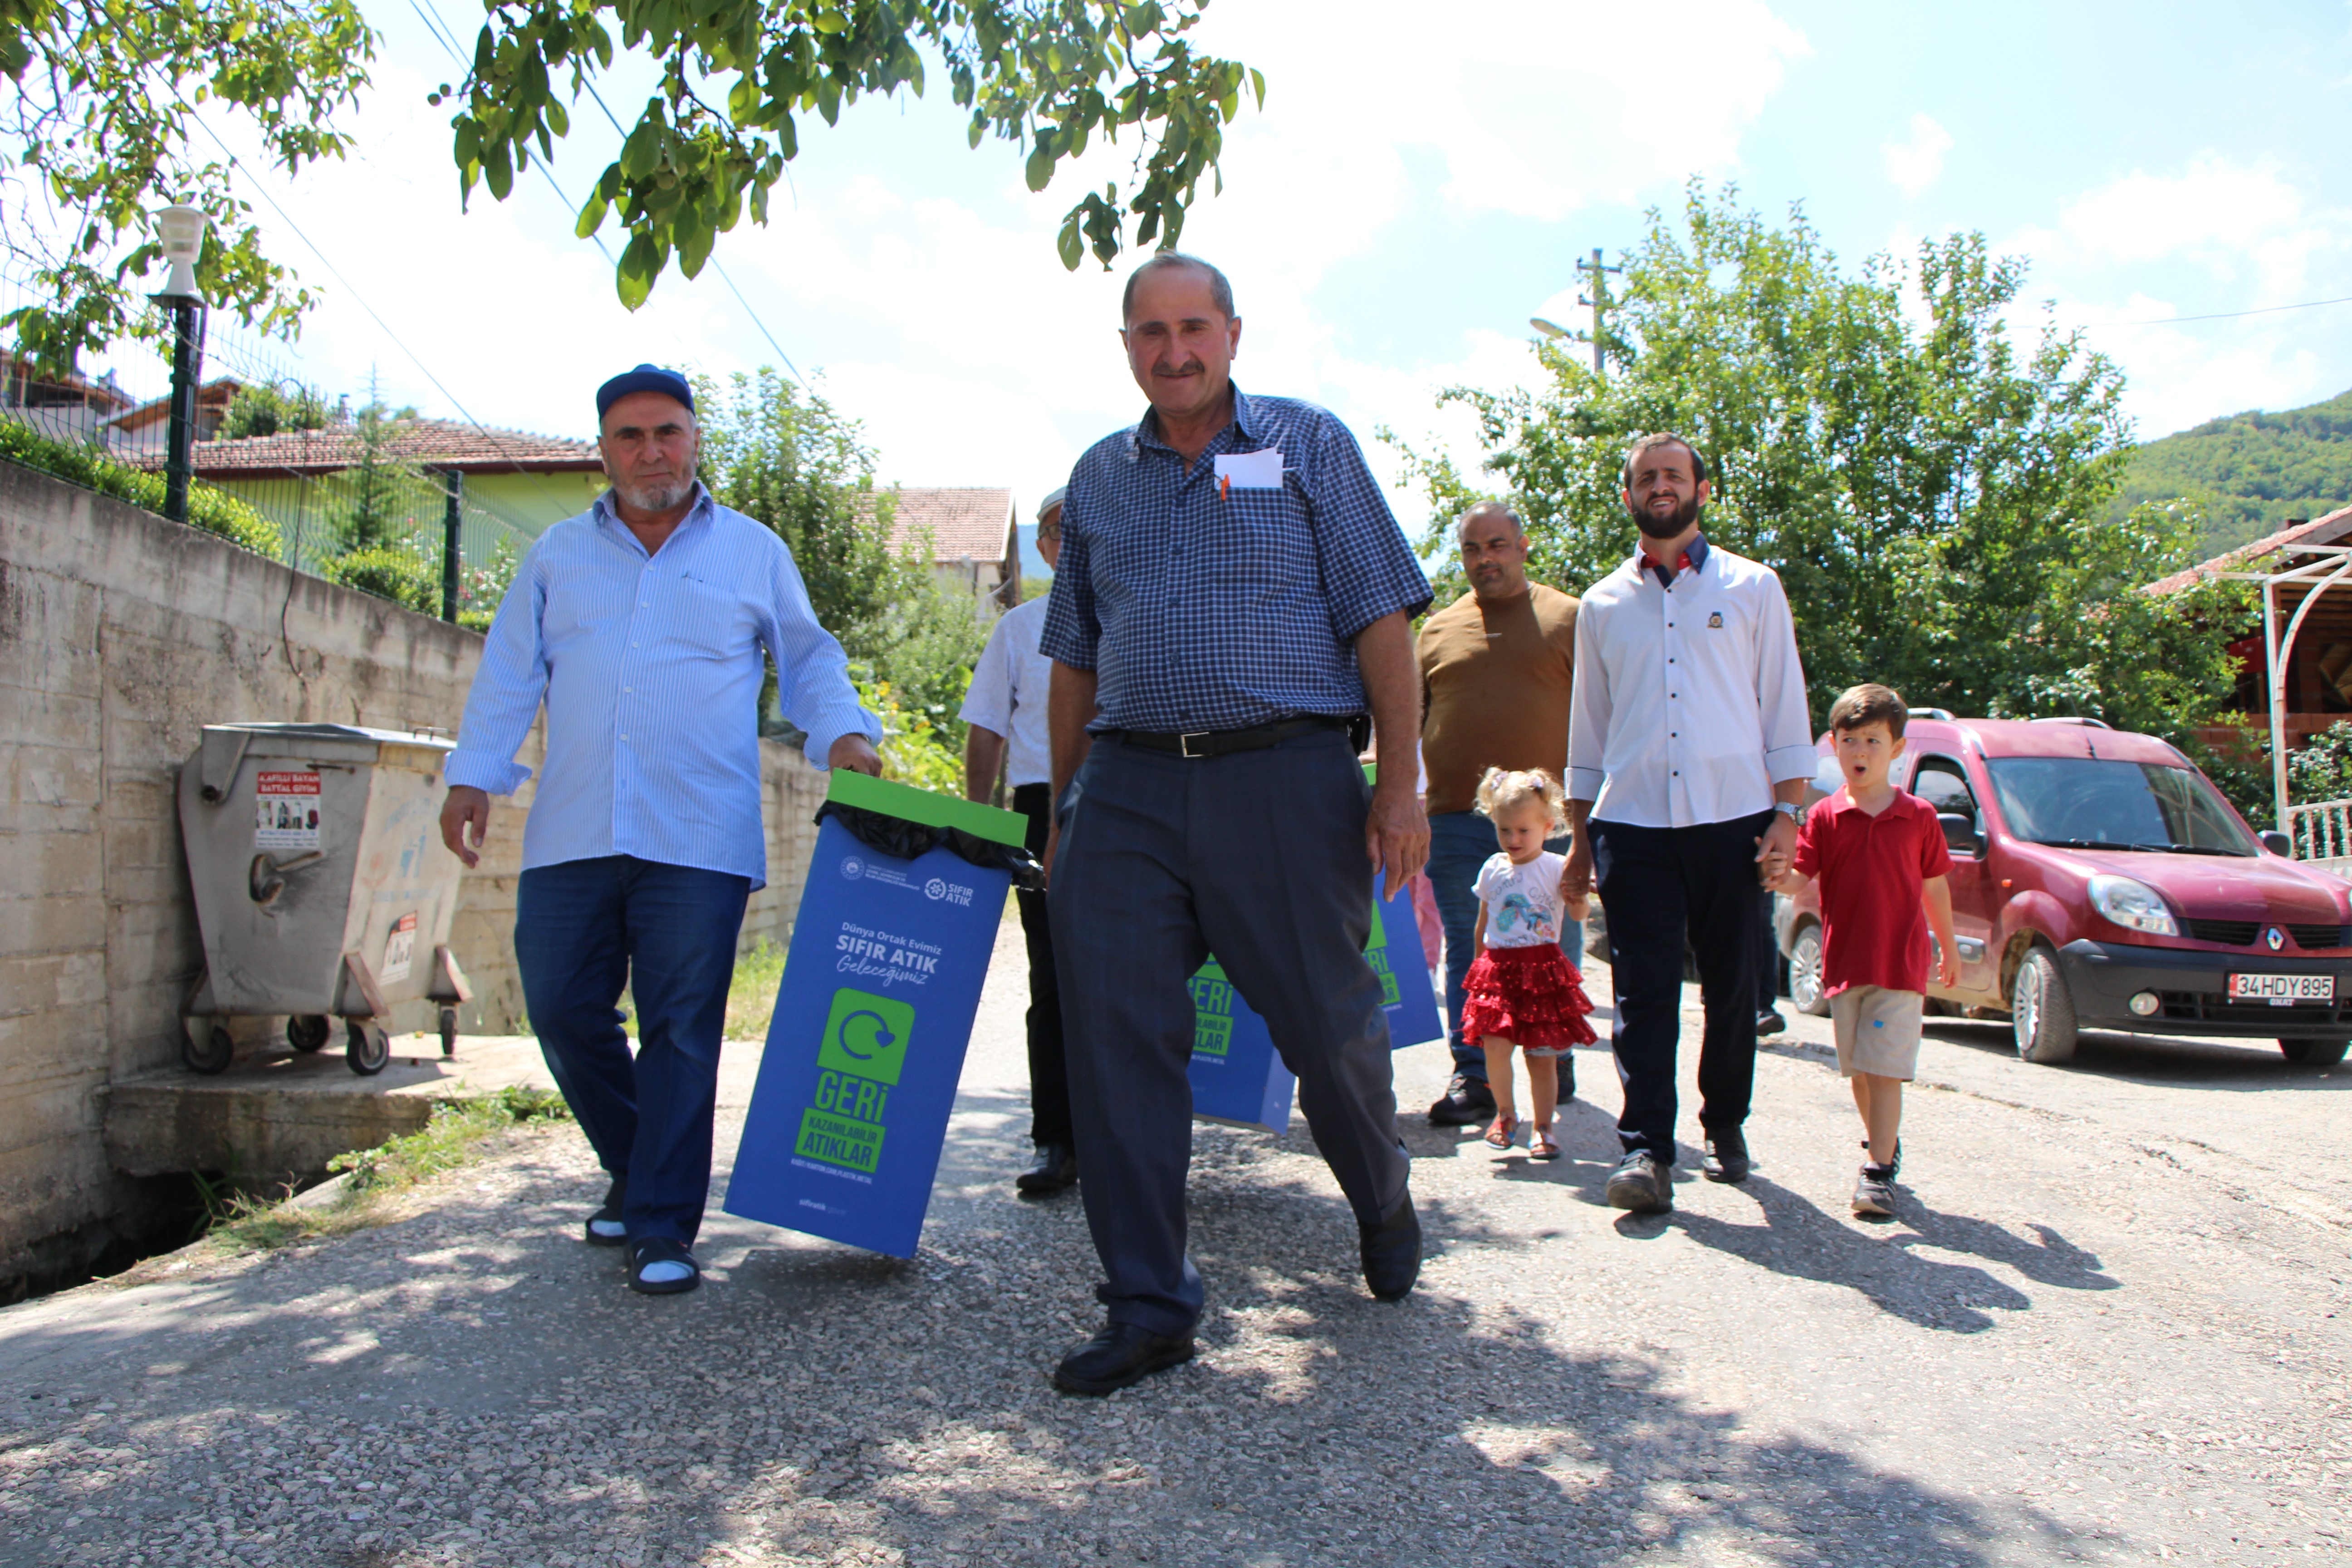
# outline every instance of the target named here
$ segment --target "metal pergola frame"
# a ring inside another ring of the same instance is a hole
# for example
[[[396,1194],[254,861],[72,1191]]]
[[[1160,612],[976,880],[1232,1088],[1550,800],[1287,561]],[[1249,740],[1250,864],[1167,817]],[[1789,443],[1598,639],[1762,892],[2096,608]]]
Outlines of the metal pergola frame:
[[[2257,582],[2263,584],[2263,621],[2275,825],[2279,832],[2290,833],[2284,722],[2286,670],[2289,653],[2308,613],[2328,589],[2352,576],[2352,544],[2284,546],[2280,554],[2312,558],[2300,563],[2273,573],[2221,572],[2203,574],[2210,580]],[[2277,586],[2300,584],[2307,590],[2282,635],[2278,626]]]

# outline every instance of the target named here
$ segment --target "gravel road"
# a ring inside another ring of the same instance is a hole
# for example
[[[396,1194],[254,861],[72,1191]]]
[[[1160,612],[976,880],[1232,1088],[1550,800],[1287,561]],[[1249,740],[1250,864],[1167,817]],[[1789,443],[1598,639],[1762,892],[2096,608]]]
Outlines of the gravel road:
[[[575,1238],[602,1186],[574,1129],[526,1132],[421,1192],[404,1220],[259,1258],[184,1259],[0,1312],[0,1564],[497,1565],[803,1563],[1013,1564],[1987,1564],[2298,1562],[2347,1552],[2352,1447],[2344,1300],[2352,1231],[2352,1152],[2335,1118],[2352,1073],[2289,1068],[2273,1050],[2095,1038],[2068,1069],[2019,1065],[1993,1025],[1937,1024],[1910,1108],[1901,1217],[1874,1228],[1847,1216],[1857,1131],[1820,1021],[1803,1020],[1759,1062],[1753,1180],[1734,1189],[1684,1177],[1672,1215],[1634,1219],[1603,1206],[1617,1089],[1604,1052],[1580,1051],[1561,1163],[1545,1167],[1404,1118],[1431,1254],[1419,1290],[1398,1306],[1371,1301],[1354,1271],[1350,1217],[1299,1122],[1284,1137],[1202,1126],[1193,1180],[1194,1248],[1210,1289],[1199,1361],[1106,1401],[1057,1396],[1045,1371],[1096,1320],[1093,1264],[1076,1194],[1033,1205],[1010,1194],[1025,1132],[1018,928],[1005,926],[920,1255],[903,1264],[715,1215],[703,1237],[708,1288],[684,1299],[632,1296],[614,1258]],[[1446,1071],[1438,1046],[1399,1054],[1400,1099],[1425,1107]],[[732,1150],[757,1056],[733,1047],[722,1095],[721,1152]]]

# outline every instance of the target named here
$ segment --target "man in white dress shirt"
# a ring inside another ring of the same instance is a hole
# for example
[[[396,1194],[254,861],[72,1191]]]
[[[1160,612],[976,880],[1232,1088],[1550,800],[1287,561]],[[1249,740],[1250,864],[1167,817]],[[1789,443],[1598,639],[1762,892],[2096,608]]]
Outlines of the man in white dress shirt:
[[[1699,513],[1711,496],[1702,456],[1681,437],[1657,433],[1636,440],[1625,458],[1623,499],[1642,535],[1633,557],[1587,590],[1577,626],[1568,789],[1573,844],[1561,880],[1565,892],[1581,896],[1597,881],[1605,913],[1616,1009],[1612,1043],[1625,1094],[1619,1127],[1625,1155],[1606,1187],[1612,1205],[1644,1213],[1672,1207],[1680,988],[1685,942],[1696,953],[1706,1017],[1698,1076],[1708,1178],[1738,1183],[1750,1171],[1743,1131],[1753,1084],[1759,967],[1768,960],[1757,921],[1758,887],[1789,865],[1815,758],[1790,611],[1776,573],[1705,541]]]
[[[1052,663],[1039,649],[1048,599],[1043,595],[1018,605],[997,620],[981,658],[959,715],[967,722],[966,780],[968,799],[987,800],[1001,766],[1013,791],[1012,805],[1027,818],[1027,847],[1042,856],[1051,824],[1051,765],[1047,717]],[[1032,1090],[1033,1163],[1014,1179],[1017,1191],[1042,1196],[1066,1189],[1078,1179],[1065,1053],[1062,1016],[1045,895],[1026,890],[1016,893],[1031,968],[1027,1034]],[[1064,486],[1047,494],[1037,513],[1037,546],[1050,571],[1056,565],[1060,550]]]

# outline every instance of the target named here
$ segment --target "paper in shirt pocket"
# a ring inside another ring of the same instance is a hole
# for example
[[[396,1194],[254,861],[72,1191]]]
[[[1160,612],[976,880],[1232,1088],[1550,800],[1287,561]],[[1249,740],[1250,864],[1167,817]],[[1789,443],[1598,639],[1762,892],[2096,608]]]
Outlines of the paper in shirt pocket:
[[[1213,458],[1213,476],[1221,489],[1281,489],[1283,485],[1282,454],[1276,447],[1255,452],[1219,455]]]

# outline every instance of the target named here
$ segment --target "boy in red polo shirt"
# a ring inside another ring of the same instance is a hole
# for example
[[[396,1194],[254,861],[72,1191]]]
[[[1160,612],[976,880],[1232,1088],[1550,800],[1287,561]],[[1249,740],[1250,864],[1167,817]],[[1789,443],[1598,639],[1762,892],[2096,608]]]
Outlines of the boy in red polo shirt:
[[[1865,1131],[1868,1155],[1852,1200],[1856,1215],[1890,1218],[1899,1163],[1902,1085],[1915,1077],[1922,1030],[1931,926],[1935,937],[1939,984],[1957,983],[1947,846],[1934,807],[1890,783],[1890,767],[1904,750],[1907,709],[1901,696],[1885,685],[1866,684],[1847,690],[1832,706],[1829,721],[1843,787],[1813,805],[1801,829],[1792,866],[1775,886],[1788,893],[1818,878],[1822,921],[1822,990],[1831,1004],[1840,1069],[1850,1080]]]

